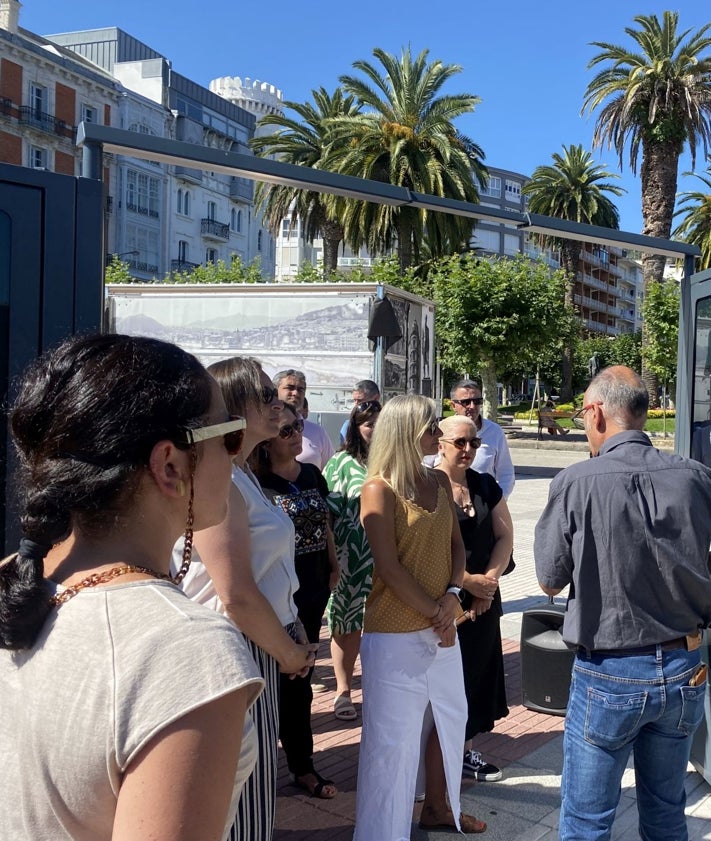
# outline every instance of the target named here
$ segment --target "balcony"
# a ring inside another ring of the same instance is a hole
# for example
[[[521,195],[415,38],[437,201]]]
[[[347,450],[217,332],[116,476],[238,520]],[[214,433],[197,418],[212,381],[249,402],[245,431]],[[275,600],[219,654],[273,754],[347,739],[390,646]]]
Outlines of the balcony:
[[[73,137],[74,131],[74,127],[61,120],[57,119],[54,115],[39,111],[29,106],[22,106],[18,108],[19,114],[19,123],[30,126],[45,132],[69,138]]]
[[[371,268],[379,262],[380,262],[378,258],[364,257],[339,257],[337,262],[338,268]]]
[[[253,200],[254,188],[254,182],[250,180],[236,177],[232,177],[230,184],[230,198],[234,200],[244,200],[250,202]]]
[[[225,242],[229,240],[229,225],[209,218],[203,218],[201,221],[201,234],[204,239],[221,242]]]
[[[176,177],[194,184],[201,184],[203,179],[203,172],[200,170],[176,165],[174,168],[174,172]]]
[[[106,214],[111,214],[113,211],[113,196],[107,195],[105,198],[105,210]]]
[[[186,261],[188,260],[174,259],[171,262],[171,273],[191,272],[201,264]]]
[[[4,97],[0,97],[0,114],[7,116],[11,116],[12,106],[12,100],[8,98]]]

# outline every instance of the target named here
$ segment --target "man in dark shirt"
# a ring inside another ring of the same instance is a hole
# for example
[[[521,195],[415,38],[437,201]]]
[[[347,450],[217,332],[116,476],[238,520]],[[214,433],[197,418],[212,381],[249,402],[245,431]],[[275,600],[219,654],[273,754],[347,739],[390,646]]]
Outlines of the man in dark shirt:
[[[711,572],[707,561],[711,536],[711,470],[696,461],[656,451],[643,431],[649,406],[646,386],[632,370],[619,366],[605,369],[593,379],[585,393],[583,411],[585,430],[594,458],[569,467],[552,481],[548,503],[536,527],[534,550],[537,575],[543,591],[552,596],[571,585],[562,637],[577,650],[565,726],[560,839],[609,839],[619,797],[621,777],[633,749],[641,836],[648,841],[686,839],[684,782],[693,733],[702,719],[706,676],[699,657],[700,630],[711,625]]]

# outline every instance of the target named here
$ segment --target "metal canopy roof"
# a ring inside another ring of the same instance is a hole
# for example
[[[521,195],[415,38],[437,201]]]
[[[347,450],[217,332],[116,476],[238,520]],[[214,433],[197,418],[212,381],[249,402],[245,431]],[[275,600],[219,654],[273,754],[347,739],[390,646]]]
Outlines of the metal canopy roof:
[[[104,126],[83,122],[78,126],[77,145],[83,147],[83,177],[101,179],[101,151],[225,174],[275,184],[394,206],[406,206],[457,215],[498,224],[506,224],[533,233],[619,247],[675,258],[687,258],[700,255],[700,249],[695,245],[606,228],[573,222],[531,213],[510,212],[467,202],[419,193],[389,184],[282,162]],[[688,272],[691,261],[687,259],[684,265]]]

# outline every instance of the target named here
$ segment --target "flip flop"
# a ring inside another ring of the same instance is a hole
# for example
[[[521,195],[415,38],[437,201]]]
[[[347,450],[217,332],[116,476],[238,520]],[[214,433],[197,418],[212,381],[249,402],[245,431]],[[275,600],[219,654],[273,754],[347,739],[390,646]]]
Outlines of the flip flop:
[[[486,823],[477,819],[473,816],[462,813],[460,815],[460,823],[462,834],[477,834],[485,832],[487,828]],[[427,831],[444,830],[457,831],[456,826],[452,823],[426,823],[420,820],[418,827],[423,830]]]
[[[333,706],[334,715],[337,719],[345,721],[352,721],[358,718],[358,714],[349,696],[344,695],[340,695],[335,698]]]
[[[309,793],[310,797],[321,799],[332,799],[338,793],[335,787],[335,783],[331,780],[325,779],[318,774],[314,769],[306,774],[300,776],[295,776],[293,781],[295,786]],[[313,775],[317,781],[313,787],[306,782],[303,778]],[[325,794],[323,789],[327,786],[330,786],[334,788],[333,794]]]

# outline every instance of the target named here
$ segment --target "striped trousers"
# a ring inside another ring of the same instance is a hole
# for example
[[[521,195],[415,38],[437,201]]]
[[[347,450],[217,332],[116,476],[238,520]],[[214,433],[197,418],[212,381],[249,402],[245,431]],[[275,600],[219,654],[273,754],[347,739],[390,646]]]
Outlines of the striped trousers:
[[[250,651],[265,682],[265,688],[250,711],[258,737],[258,755],[257,762],[241,793],[236,816],[229,835],[230,841],[271,841],[274,828],[276,799],[277,749],[279,714],[279,670],[276,660],[250,640],[245,638]]]

